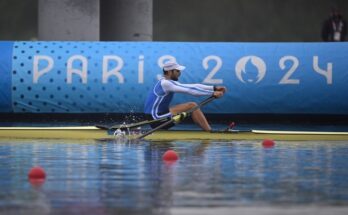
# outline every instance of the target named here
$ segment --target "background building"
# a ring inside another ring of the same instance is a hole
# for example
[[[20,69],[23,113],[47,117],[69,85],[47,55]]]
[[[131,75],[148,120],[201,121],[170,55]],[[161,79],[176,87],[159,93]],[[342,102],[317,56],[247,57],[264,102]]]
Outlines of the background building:
[[[298,42],[321,41],[320,33],[322,22],[329,16],[332,6],[337,6],[345,17],[348,10],[348,2],[343,0],[252,0],[126,0],[11,0],[0,0],[0,40],[7,40],[89,40],[118,41],[130,40],[178,41],[231,41],[254,42]]]

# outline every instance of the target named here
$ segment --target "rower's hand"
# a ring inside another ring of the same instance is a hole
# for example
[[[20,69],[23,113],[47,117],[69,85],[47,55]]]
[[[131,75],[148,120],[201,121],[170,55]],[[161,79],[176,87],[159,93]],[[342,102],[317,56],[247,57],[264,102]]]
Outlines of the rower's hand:
[[[219,98],[223,96],[224,93],[221,91],[214,91],[213,95],[215,98]]]

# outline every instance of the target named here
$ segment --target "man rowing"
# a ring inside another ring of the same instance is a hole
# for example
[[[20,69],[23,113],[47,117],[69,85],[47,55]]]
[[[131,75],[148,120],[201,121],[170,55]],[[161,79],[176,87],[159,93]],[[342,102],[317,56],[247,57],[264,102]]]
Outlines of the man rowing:
[[[163,77],[155,84],[153,88],[150,92],[145,103],[145,109],[144,111],[147,119],[149,120],[163,118],[170,118],[178,114],[188,111],[198,105],[194,102],[189,102],[172,106],[170,104],[172,100],[175,93],[184,93],[189,94],[195,96],[213,96],[219,99],[226,92],[226,88],[223,86],[212,86],[200,84],[183,84],[178,81],[179,77],[181,73],[185,68],[185,67],[173,61],[169,61],[164,64],[163,69]],[[205,131],[211,131],[211,128],[205,116],[201,110],[197,109],[191,113],[193,121]],[[154,128],[160,125],[162,123],[154,123],[150,125]],[[175,124],[170,124],[162,129],[168,129]]]

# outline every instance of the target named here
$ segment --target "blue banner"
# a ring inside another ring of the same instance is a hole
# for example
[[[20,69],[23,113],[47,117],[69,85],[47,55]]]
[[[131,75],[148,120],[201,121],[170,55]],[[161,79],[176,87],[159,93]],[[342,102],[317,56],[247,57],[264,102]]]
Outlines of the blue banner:
[[[13,42],[0,42],[0,112],[10,112],[12,111],[11,100],[11,85],[12,63],[12,52]]]
[[[347,85],[348,74],[346,70],[348,66],[348,43],[205,43],[183,42],[15,42],[13,46],[13,57],[8,59],[9,54],[1,54],[1,72],[3,77],[10,77],[12,71],[12,111],[18,113],[28,112],[42,113],[117,113],[142,112],[145,100],[153,85],[162,74],[161,67],[166,60],[175,60],[188,68],[182,72],[179,82],[184,83],[198,83],[227,86],[228,92],[224,97],[213,102],[204,108],[206,113],[225,113],[229,114],[250,113],[288,113],[302,114],[306,113],[325,114],[348,114]],[[11,103],[8,97],[9,85],[1,84],[1,112],[9,112],[8,104]],[[194,100],[198,102],[205,98],[192,98],[192,96],[176,94],[172,104]]]

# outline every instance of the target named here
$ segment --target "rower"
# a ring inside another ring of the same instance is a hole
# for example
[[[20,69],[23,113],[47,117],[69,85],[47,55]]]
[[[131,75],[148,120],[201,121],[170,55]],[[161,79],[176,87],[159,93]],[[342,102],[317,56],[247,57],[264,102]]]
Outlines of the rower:
[[[149,94],[145,103],[145,109],[144,111],[147,119],[150,120],[162,118],[167,118],[169,119],[173,116],[180,114],[189,110],[198,105],[194,102],[190,102],[169,106],[175,93],[184,93],[189,94],[195,96],[212,96],[219,98],[223,96],[227,89],[223,86],[212,86],[201,84],[183,84],[178,81],[182,71],[186,68],[179,64],[174,61],[169,61],[164,64],[163,69],[163,76],[154,86],[149,93]],[[197,109],[191,113],[193,121],[205,131],[211,131],[211,128],[205,116],[201,110]],[[157,127],[162,123],[154,123],[150,125],[153,129]],[[168,129],[175,125],[173,123],[163,128],[164,129]]]

